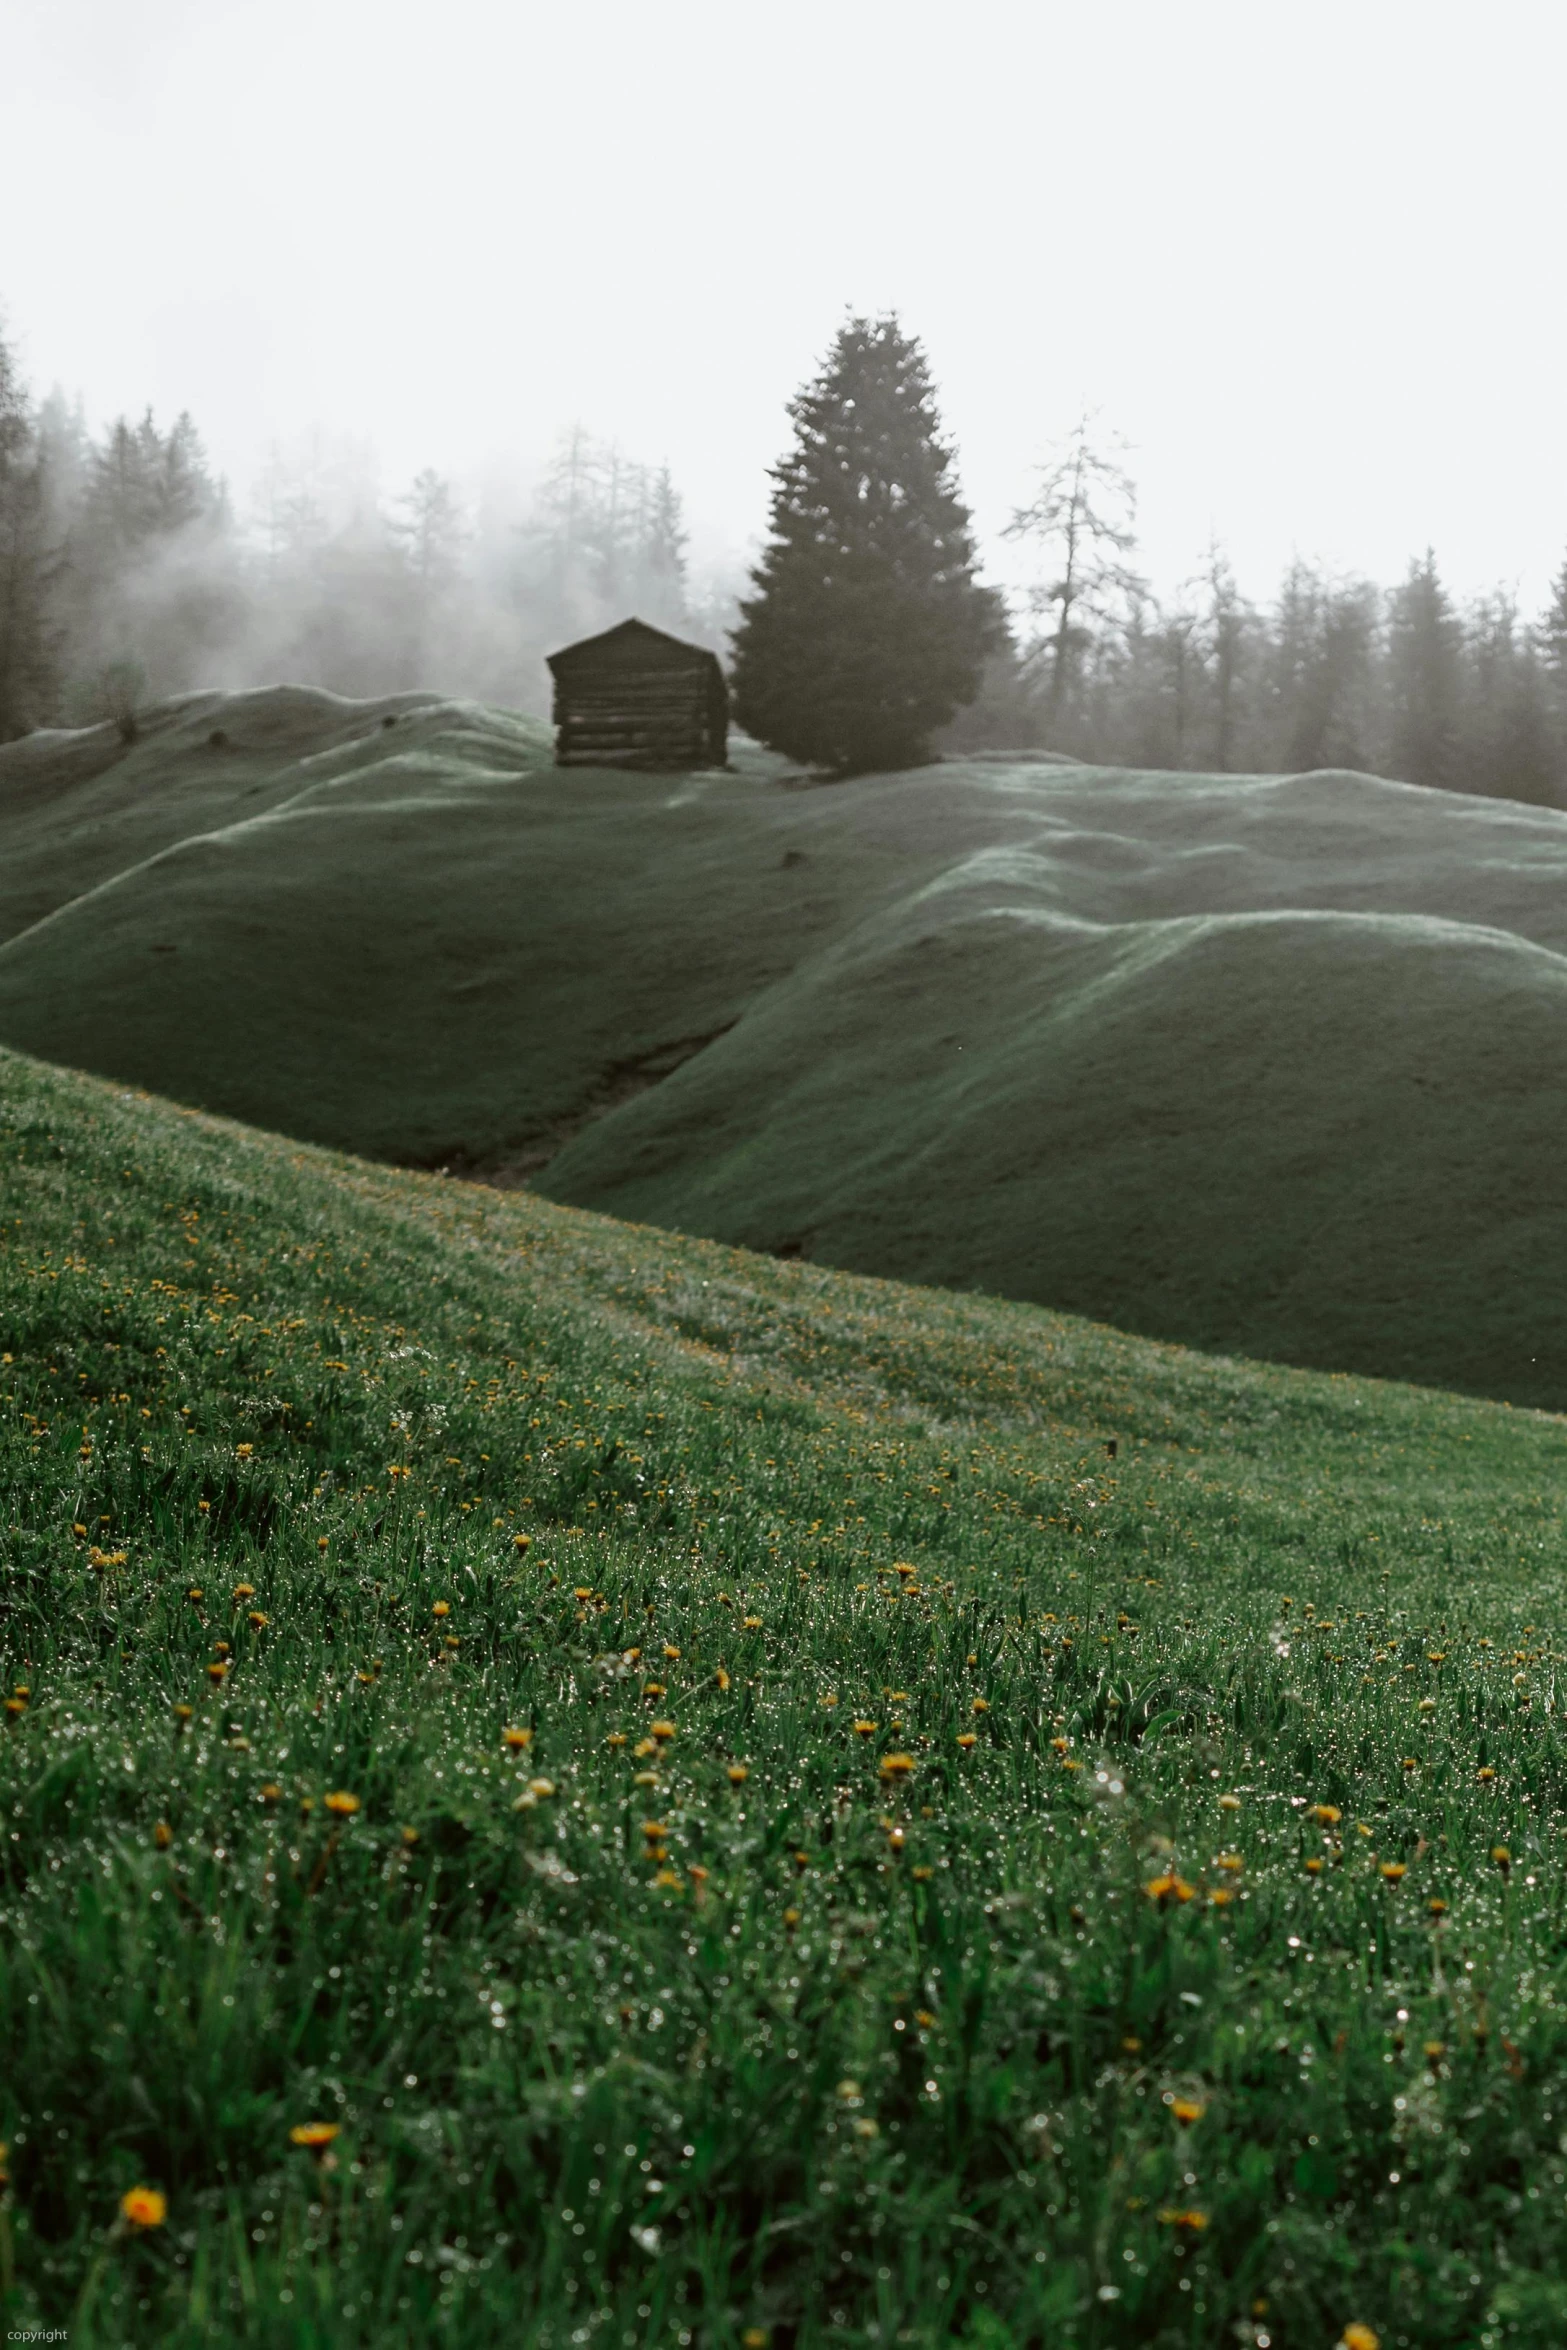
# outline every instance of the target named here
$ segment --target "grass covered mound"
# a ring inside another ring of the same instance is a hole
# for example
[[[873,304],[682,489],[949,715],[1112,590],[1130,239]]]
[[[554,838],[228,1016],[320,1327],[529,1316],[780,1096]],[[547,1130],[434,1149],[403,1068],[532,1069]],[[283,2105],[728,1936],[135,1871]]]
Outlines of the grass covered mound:
[[[8,1708],[0,1740],[1,2128],[0,2276],[10,2326],[68,2325],[73,2343],[414,2345],[1039,2343],[1119,2350],[1236,2340],[1326,2346],[1355,2324],[1396,2346],[1560,2341],[1567,1769],[1557,1695],[1563,1546],[1560,1423],[1436,1394],[1207,1360],[1037,1311],[784,1265],[434,1178],[385,1173],[0,1055],[0,1597]]]
[[[312,1140],[391,1160],[527,1177],[570,1203],[854,1269],[1026,1298],[1205,1347],[1398,1376],[1554,1407],[1567,1404],[1567,1209],[1556,1107],[1567,1072],[1567,817],[1338,773],[1279,778],[1152,775],[978,759],[822,789],[790,788],[776,760],[743,751],[739,773],[674,779],[554,770],[542,725],[416,694],[370,704],[281,689],[166,705],[128,751],[108,728],[0,747],[0,1036],[20,1048]]]

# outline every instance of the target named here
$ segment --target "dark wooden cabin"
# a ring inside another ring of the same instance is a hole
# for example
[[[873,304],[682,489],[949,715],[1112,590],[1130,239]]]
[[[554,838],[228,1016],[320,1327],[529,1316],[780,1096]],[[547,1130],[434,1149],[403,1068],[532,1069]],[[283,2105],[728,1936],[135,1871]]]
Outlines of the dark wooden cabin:
[[[725,765],[727,756],[728,694],[720,664],[713,652],[681,641],[633,617],[550,656],[557,765],[686,770]]]

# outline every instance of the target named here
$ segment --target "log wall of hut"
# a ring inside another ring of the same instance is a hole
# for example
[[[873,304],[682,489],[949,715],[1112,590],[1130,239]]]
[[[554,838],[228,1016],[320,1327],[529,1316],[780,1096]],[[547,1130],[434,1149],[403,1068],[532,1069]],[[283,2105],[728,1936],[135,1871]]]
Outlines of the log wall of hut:
[[[683,770],[725,764],[727,753],[728,695],[717,657],[704,648],[688,645],[634,619],[549,658],[554,685],[553,718],[557,731],[556,764]]]

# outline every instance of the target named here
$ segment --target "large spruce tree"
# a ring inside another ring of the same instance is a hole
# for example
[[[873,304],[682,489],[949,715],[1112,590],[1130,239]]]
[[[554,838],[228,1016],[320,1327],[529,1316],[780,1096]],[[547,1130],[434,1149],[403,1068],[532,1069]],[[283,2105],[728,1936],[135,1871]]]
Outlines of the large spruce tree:
[[[908,766],[926,757],[930,735],[976,694],[986,653],[1003,632],[999,599],[977,583],[968,513],[957,491],[952,452],[942,439],[929,372],[919,344],[891,317],[845,323],[820,374],[790,404],[796,443],[772,473],[771,534],[734,639],[735,714],[745,730],[784,754],[842,774]]]

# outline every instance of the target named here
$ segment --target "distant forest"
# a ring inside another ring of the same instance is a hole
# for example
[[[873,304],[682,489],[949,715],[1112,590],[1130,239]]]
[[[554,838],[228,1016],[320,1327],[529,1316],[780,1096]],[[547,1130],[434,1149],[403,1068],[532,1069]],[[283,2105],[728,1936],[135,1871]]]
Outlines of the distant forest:
[[[1274,773],[1346,767],[1423,785],[1567,807],[1567,562],[1541,615],[1525,615],[1503,588],[1460,607],[1445,588],[1429,549],[1391,589],[1294,560],[1268,607],[1241,596],[1222,546],[1211,546],[1196,576],[1170,599],[1157,598],[1135,569],[1135,492],[1128,476],[1085,419],[1040,474],[1034,499],[1015,513],[1007,536],[1034,555],[1039,574],[1008,647],[993,659],[979,697],[944,734],[947,748],[1035,745],[1098,763],[1205,771]]]
[[[361,696],[421,686],[541,709],[545,651],[632,612],[729,653],[739,582],[691,583],[680,494],[668,475],[577,429],[565,435],[530,498],[502,490],[467,511],[448,482],[428,470],[389,502],[340,451],[275,454],[243,516],[209,467],[192,419],[119,418],[96,438],[61,394],[35,401],[0,339],[0,741],[43,725],[133,721],[139,705],[192,688],[293,680]],[[1524,614],[1504,589],[1459,606],[1427,551],[1392,589],[1295,561],[1267,606],[1244,598],[1218,545],[1179,592],[1161,599],[1136,572],[1133,485],[1086,419],[1046,465],[1006,534],[1035,583],[1011,594],[1006,641],[989,662],[978,698],[940,736],[946,750],[1033,747],[1107,764],[1250,773],[1346,766],[1426,785],[1567,807],[1567,563],[1542,614]]]
[[[736,606],[720,585],[696,590],[689,578],[681,500],[667,469],[648,467],[577,428],[564,436],[531,496],[504,486],[473,511],[431,470],[389,501],[376,495],[365,464],[340,448],[274,454],[242,516],[209,466],[192,419],[119,418],[97,438],[59,393],[35,403],[0,341],[0,741],[42,725],[133,722],[136,707],[189,689],[291,680],[358,697],[423,686],[513,705],[543,707],[545,651],[632,612],[722,649]]]

